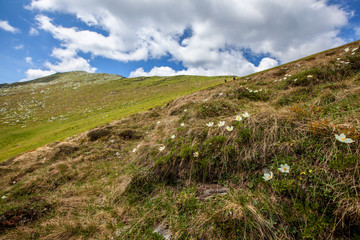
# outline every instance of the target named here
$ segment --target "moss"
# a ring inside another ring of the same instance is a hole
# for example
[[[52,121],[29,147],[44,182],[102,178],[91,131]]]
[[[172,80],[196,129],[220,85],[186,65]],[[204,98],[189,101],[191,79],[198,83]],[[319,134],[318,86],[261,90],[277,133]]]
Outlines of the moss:
[[[354,170],[356,166],[360,163],[360,157],[356,155],[350,154],[345,154],[341,152],[340,152],[332,158],[329,164],[330,168],[338,170]]]

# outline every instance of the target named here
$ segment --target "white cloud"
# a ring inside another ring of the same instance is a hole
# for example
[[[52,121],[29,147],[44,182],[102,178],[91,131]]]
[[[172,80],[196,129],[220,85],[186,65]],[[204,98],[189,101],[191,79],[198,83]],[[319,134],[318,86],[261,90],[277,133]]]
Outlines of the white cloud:
[[[42,15],[38,15],[36,18],[40,28],[49,32],[52,33],[53,37],[62,41],[67,48],[79,50],[86,53],[92,53],[93,55],[100,56],[112,59],[121,61],[142,60],[147,58],[147,50],[142,47],[132,49],[128,49],[124,47],[121,39],[110,36],[108,37],[102,35],[96,32],[92,32],[87,30],[79,30],[75,27],[71,28],[65,28],[61,26],[57,26],[52,24],[51,19],[46,16]],[[128,53],[126,52],[131,51]]]
[[[19,29],[16,28],[12,26],[7,22],[9,21],[0,20],[0,28],[6,31],[8,31],[12,33],[15,33],[20,32]]]
[[[186,75],[195,75],[210,76],[233,75],[238,75],[243,76],[255,72],[262,71],[276,66],[279,64],[276,60],[269,58],[263,58],[257,67],[254,64],[250,63],[245,59],[241,58],[241,56],[231,55],[231,53],[227,53],[226,56],[219,57],[225,61],[217,65],[206,67],[198,66],[200,67],[190,67],[185,70],[176,71],[169,67],[165,66],[152,68],[149,72],[145,72],[143,68],[139,68],[134,71],[130,73],[129,77],[152,76],[163,76]]]
[[[38,30],[32,27],[31,27],[29,31],[29,35],[31,36],[35,36],[40,34],[39,33]]]
[[[14,47],[15,50],[20,50],[24,48],[24,45],[22,44],[19,44],[15,46]]]
[[[84,58],[80,57],[78,57],[76,51],[68,49],[63,49],[55,48],[52,53],[51,56],[52,56],[60,60],[60,61],[55,64],[53,64],[49,62],[45,62],[45,66],[49,69],[56,72],[60,72],[73,71],[81,70],[92,73],[96,71],[96,68],[91,67],[89,63]]]
[[[233,74],[240,75],[262,70],[273,66],[277,63],[274,59],[286,62],[320,51],[343,44],[344,40],[338,37],[339,30],[346,25],[351,14],[337,5],[331,5],[325,0],[227,0],[223,1],[213,0],[184,0],[180,2],[173,0],[136,0],[33,0],[28,8],[42,11],[42,15],[36,17],[38,28],[51,33],[53,37],[59,40],[63,49],[70,51],[88,53],[94,56],[99,56],[124,62],[131,61],[145,60],[170,56],[174,61],[181,62],[187,70],[178,72],[168,67],[154,67],[149,73],[140,68],[133,72],[133,76],[141,74],[193,74],[216,75]],[[73,14],[79,19],[90,26],[100,28],[105,31],[106,35],[93,31],[58,25],[53,23],[57,21],[44,16],[45,12],[63,12]],[[271,57],[262,59],[259,66],[255,66],[243,57],[244,49],[250,50],[254,55],[261,56],[265,54]],[[62,62],[55,65],[49,63],[45,64],[48,68],[65,70],[69,63],[64,59],[60,58]],[[77,59],[76,55],[72,55],[72,61],[80,66],[90,68],[86,63],[85,59]],[[182,36],[185,29],[190,29],[191,34],[187,36]]]
[[[32,62],[32,58],[30,57],[26,57],[25,60],[26,62],[32,65],[33,63]]]
[[[166,66],[162,66],[160,67],[155,67],[150,70],[152,71],[146,72],[145,72],[143,68],[139,68],[134,71],[130,73],[129,77],[149,76],[170,76],[179,75],[182,73],[178,72],[177,72],[171,68]]]
[[[35,79],[38,78],[44,77],[55,73],[55,71],[49,70],[34,69],[30,69],[28,70],[27,70],[25,74],[26,74],[26,78],[20,80],[20,82],[22,82]]]
[[[256,71],[261,71],[272,68],[278,65],[278,62],[276,60],[269,58],[263,58],[260,62],[258,68],[257,66]]]
[[[83,58],[78,56],[75,50],[55,48],[52,53],[51,56],[59,60],[54,65],[48,61],[43,64],[46,70],[38,69],[28,69],[25,73],[26,77],[19,81],[26,81],[45,76],[53,74],[57,72],[79,71],[80,70],[92,73],[96,71],[96,68],[90,66],[89,62]],[[27,57],[26,60],[28,63],[32,63],[32,59],[29,57]]]

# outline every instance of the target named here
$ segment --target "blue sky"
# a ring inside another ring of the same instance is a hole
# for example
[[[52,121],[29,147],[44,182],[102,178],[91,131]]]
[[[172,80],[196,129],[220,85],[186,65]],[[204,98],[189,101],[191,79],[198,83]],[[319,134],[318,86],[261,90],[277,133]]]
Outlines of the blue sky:
[[[243,0],[181,0],[32,0],[0,0],[0,83],[7,83],[29,80],[58,72],[81,70],[89,72],[117,73],[126,77],[187,74],[196,75],[244,75],[259,71],[359,39],[360,35],[360,0]]]

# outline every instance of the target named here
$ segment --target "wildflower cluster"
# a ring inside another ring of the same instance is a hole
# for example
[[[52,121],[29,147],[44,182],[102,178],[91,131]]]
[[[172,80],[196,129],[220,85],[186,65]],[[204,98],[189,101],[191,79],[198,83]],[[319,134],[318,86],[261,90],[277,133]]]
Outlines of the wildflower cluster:
[[[279,169],[278,167],[278,169],[279,171],[283,173],[288,173],[290,172],[290,168],[289,165],[285,163],[286,164],[281,164]],[[265,172],[263,176],[263,179],[266,181],[272,180],[274,176],[273,172],[271,171],[269,172]]]
[[[242,121],[244,117],[245,118],[251,117],[249,116],[251,115],[247,112],[245,112],[241,114],[236,116],[235,119],[237,121]],[[225,126],[226,122],[224,121],[219,121],[217,124],[217,125],[219,128]],[[232,126],[226,126],[225,128],[228,132],[232,132],[234,129],[234,127]],[[213,123],[212,121],[205,124],[208,127],[213,127],[214,125],[214,121]],[[165,146],[161,146],[160,148],[159,146],[159,151],[163,151],[165,150]],[[199,153],[198,152],[194,152],[193,155],[194,157],[198,157],[199,155]],[[176,138],[175,134],[174,134],[169,138],[174,139]],[[186,124],[182,122],[180,125],[182,127],[186,126],[184,125]],[[135,147],[133,150],[134,154],[137,150]],[[159,121],[158,124],[160,123]]]

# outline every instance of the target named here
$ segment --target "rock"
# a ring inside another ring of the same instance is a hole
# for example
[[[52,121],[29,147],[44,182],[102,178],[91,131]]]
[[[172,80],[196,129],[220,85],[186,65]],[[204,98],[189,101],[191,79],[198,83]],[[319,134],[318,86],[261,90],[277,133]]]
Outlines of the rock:
[[[211,197],[215,195],[226,195],[229,190],[228,188],[215,184],[204,184],[198,188],[198,198],[203,200]]]
[[[167,228],[166,224],[163,223],[158,226],[157,226],[153,232],[154,233],[156,233],[160,235],[166,240],[170,240],[172,236],[171,230]]]

